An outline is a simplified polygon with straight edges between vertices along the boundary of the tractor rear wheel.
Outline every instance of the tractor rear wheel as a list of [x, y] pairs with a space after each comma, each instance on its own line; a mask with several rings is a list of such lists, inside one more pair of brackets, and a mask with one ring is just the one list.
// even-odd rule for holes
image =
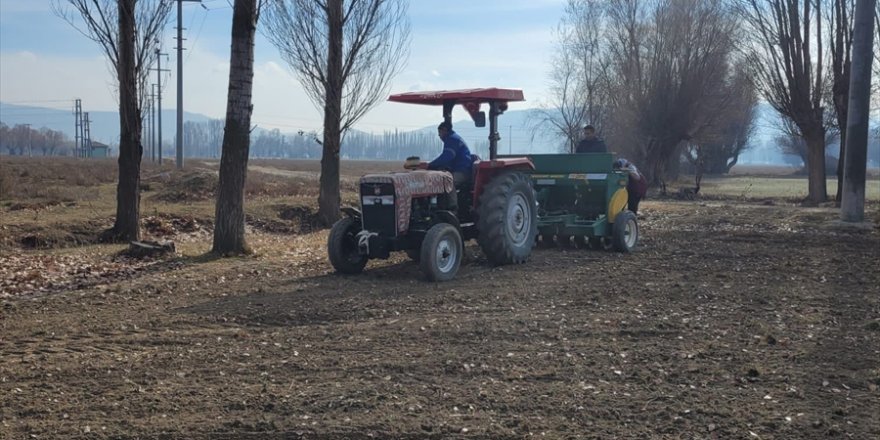
[[350, 217], [344, 217], [336, 222], [333, 226], [328, 237], [328, 251], [329, 259], [332, 265], [338, 272], [348, 274], [356, 274], [362, 272], [367, 262], [368, 257], [359, 253], [356, 234], [360, 231], [360, 222]]
[[632, 251], [638, 243], [639, 234], [639, 230], [635, 214], [627, 210], [619, 213], [616, 217], [613, 224], [612, 241], [615, 251], [628, 253]]
[[477, 241], [491, 263], [496, 265], [516, 263], [524, 263], [532, 252], [538, 232], [538, 216], [535, 202], [536, 196], [530, 177], [522, 173], [508, 172], [497, 176], [489, 182], [480, 197], [480, 204], [477, 210], [477, 227], [479, 234]]
[[439, 223], [430, 228], [423, 239], [420, 252], [420, 269], [429, 281], [447, 281], [453, 279], [460, 266], [463, 255], [463, 244], [460, 233], [456, 227], [447, 223]]
[[526, 262], [531, 252], [537, 233], [536, 195], [528, 175], [516, 172], [507, 172], [497, 176], [488, 183], [479, 200], [478, 215], [478, 243], [491, 263], [497, 265]]

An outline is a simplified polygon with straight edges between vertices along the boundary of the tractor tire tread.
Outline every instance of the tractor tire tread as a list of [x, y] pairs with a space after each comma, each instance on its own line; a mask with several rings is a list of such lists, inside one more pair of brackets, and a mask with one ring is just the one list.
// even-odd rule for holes
[[[537, 225], [535, 201], [536, 196], [529, 177], [523, 173], [515, 172], [506, 172], [495, 177], [486, 187], [480, 197], [480, 202], [478, 210], [478, 243], [490, 262], [495, 265], [524, 263], [530, 255], [537, 233]], [[528, 189], [524, 193], [527, 202], [530, 206], [529, 214], [531, 218], [529, 236], [524, 246], [517, 248], [510, 243], [505, 230], [505, 223], [506, 209], [512, 192], [517, 185], [526, 185]]]

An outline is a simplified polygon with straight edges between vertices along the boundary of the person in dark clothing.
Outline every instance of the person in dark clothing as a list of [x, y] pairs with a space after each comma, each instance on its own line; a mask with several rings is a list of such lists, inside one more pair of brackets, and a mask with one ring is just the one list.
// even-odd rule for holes
[[635, 165], [625, 159], [619, 158], [613, 165], [613, 169], [626, 171], [629, 175], [627, 187], [628, 199], [628, 209], [635, 214], [638, 214], [638, 207], [641, 200], [646, 194], [648, 185], [645, 177], [638, 170]]
[[[473, 164], [474, 158], [464, 140], [452, 130], [452, 124], [445, 121], [438, 126], [438, 135], [443, 143], [443, 150], [440, 155], [428, 164], [427, 169], [447, 171], [452, 174], [455, 190], [448, 201], [449, 207], [454, 213], [459, 207], [459, 192], [466, 191], [472, 177]], [[465, 202], [463, 206], [469, 206]]]
[[443, 170], [451, 172], [456, 186], [461, 184], [470, 180], [472, 172], [473, 162], [473, 158], [466, 143], [457, 133], [452, 130], [452, 123], [444, 122], [438, 126], [438, 135], [443, 142], [443, 150], [441, 154], [427, 165], [429, 170]]
[[595, 129], [591, 124], [584, 127], [584, 138], [577, 144], [576, 153], [608, 153], [607, 147], [604, 141], [596, 136]]

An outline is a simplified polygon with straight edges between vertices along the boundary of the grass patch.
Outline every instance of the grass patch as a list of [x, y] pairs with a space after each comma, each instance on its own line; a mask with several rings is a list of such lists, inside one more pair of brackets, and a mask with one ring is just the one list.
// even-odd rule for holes
[[[750, 201], [762, 201], [770, 199], [794, 203], [801, 201], [807, 197], [808, 187], [807, 178], [802, 176], [781, 176], [777, 177], [767, 176], [737, 175], [735, 176], [717, 176], [705, 177], [702, 182], [699, 197], [710, 199], [732, 199]], [[866, 201], [880, 202], [880, 180], [867, 180], [866, 185]], [[675, 193], [679, 187], [693, 187], [693, 177], [683, 177], [669, 187], [670, 193]], [[837, 187], [836, 177], [826, 181], [828, 197], [833, 198], [836, 193]]]

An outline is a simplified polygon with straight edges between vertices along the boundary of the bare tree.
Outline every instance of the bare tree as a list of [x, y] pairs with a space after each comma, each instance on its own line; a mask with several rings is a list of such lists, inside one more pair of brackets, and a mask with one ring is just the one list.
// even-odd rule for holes
[[11, 130], [8, 125], [0, 121], [0, 149], [9, 148], [9, 154], [12, 155], [14, 151], [8, 146], [12, 146], [11, 139]]
[[408, 56], [409, 30], [407, 3], [403, 0], [272, 0], [266, 12], [267, 36], [279, 50], [282, 56], [296, 74], [313, 104], [324, 112], [323, 150], [321, 164], [319, 204], [319, 216], [327, 225], [339, 218], [340, 194], [339, 188], [340, 148], [345, 132], [388, 94], [391, 79], [400, 72]]
[[53, 0], [53, 10], [78, 30], [101, 46], [116, 74], [120, 111], [119, 180], [117, 188], [117, 208], [114, 226], [103, 237], [108, 240], [137, 240], [139, 236], [140, 164], [143, 152], [141, 141], [142, 123], [141, 110], [146, 99], [149, 68], [158, 37], [166, 22], [173, 2], [169, 0]]
[[807, 145], [808, 194], [808, 201], [815, 204], [827, 200], [825, 173], [825, 137], [828, 126], [826, 113], [827, 79], [823, 69], [826, 54], [824, 50], [821, 0], [738, 0], [738, 8], [753, 38], [748, 57], [763, 96], [777, 112], [794, 123]]
[[854, 0], [829, 0], [830, 12], [829, 31], [831, 62], [832, 92], [832, 98], [836, 119], [836, 126], [840, 134], [840, 146], [836, 171], [838, 183], [835, 200], [836, 206], [840, 205], [843, 183], [843, 159], [845, 155], [846, 131], [848, 111], [852, 40], [853, 36], [853, 14], [855, 6]]
[[699, 187], [703, 173], [714, 174], [726, 174], [738, 161], [739, 156], [749, 144], [749, 140], [754, 132], [757, 103], [757, 92], [747, 70], [737, 68], [727, 87], [729, 93], [721, 97], [726, 104], [718, 118], [698, 133], [686, 147], [685, 157], [694, 167], [696, 178], [696, 186]]
[[570, 51], [563, 49], [555, 56], [551, 69], [550, 82], [551, 101], [547, 104], [535, 109], [530, 116], [537, 131], [549, 130], [560, 138], [564, 140], [561, 150], [567, 153], [574, 153], [581, 132], [580, 128], [586, 118], [586, 106], [579, 92], [576, 64]]
[[[875, 33], [874, 37], [876, 38], [873, 48], [872, 74], [872, 78], [880, 78], [880, 2], [877, 2], [875, 6], [874, 21]], [[876, 110], [880, 105], [880, 81], [872, 81], [871, 86], [871, 99], [872, 110]], [[879, 126], [876, 130], [880, 130]]]
[[[779, 133], [774, 139], [777, 147], [783, 154], [799, 157], [806, 171], [810, 153], [808, 145], [798, 126], [792, 121], [788, 119], [783, 119], [777, 128]], [[825, 131], [825, 137], [823, 141], [825, 148], [822, 153], [828, 158], [827, 152], [828, 148], [838, 137], [838, 130], [830, 129]], [[826, 174], [833, 172], [833, 168], [829, 169], [826, 162]], [[832, 123], [828, 120], [828, 124]]]
[[51, 155], [55, 155], [57, 150], [67, 141], [66, 135], [60, 131], [52, 130], [46, 127], [42, 127], [39, 131], [39, 138], [38, 145], [44, 156]]
[[662, 184], [667, 169], [677, 166], [682, 144], [696, 138], [722, 116], [732, 94], [729, 79], [732, 74], [731, 62], [738, 26], [723, 0], [666, 0], [654, 2], [631, 0], [615, 0], [610, 2], [608, 10], [609, 47], [613, 82], [610, 96], [613, 102], [614, 137], [609, 140], [610, 148], [627, 155], [644, 165], [641, 169], [652, 184]]
[[564, 151], [570, 153], [574, 152], [582, 132], [582, 127], [588, 123], [592, 125], [601, 133], [604, 129], [608, 107], [605, 54], [602, 49], [603, 11], [601, 4], [587, 0], [569, 0], [562, 20], [557, 31], [557, 51], [551, 66], [550, 79], [551, 101], [542, 107], [535, 110], [532, 116], [538, 130], [550, 130], [564, 141]]
[[252, 252], [244, 240], [244, 190], [250, 146], [250, 126], [253, 107], [252, 102], [254, 51], [255, 34], [259, 15], [259, 7], [256, 0], [236, 0], [233, 7], [232, 38], [225, 129], [223, 139], [217, 198], [215, 209], [215, 222], [212, 251], [223, 255], [247, 253]]

